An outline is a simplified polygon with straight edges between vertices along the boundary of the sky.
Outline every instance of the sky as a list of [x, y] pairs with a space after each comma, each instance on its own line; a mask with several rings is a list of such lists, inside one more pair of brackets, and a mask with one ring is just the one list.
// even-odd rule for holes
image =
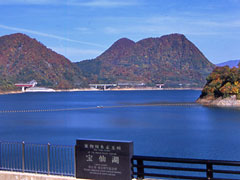
[[117, 40], [124, 37], [128, 38], [136, 42], [142, 39], [150, 37], [160, 37], [167, 34], [176, 33], [184, 34], [189, 40], [195, 44], [212, 63], [218, 63], [229, 60], [240, 59], [240, 50], [239, 46], [240, 38], [240, 0], [0, 0], [0, 36], [16, 33], [23, 33], [39, 41], [49, 48], [75, 62], [88, 59], [92, 59], [98, 56], [111, 46]]

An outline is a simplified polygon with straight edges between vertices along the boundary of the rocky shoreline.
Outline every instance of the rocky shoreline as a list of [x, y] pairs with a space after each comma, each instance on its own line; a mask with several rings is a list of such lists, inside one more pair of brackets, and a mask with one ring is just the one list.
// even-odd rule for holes
[[205, 106], [209, 106], [224, 107], [240, 107], [240, 99], [239, 101], [236, 97], [236, 95], [235, 95], [225, 98], [220, 97], [216, 99], [210, 98], [199, 98], [196, 102]]

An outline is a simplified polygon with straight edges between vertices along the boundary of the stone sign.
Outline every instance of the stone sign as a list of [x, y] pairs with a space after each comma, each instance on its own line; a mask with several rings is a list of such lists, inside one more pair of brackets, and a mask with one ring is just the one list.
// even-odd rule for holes
[[76, 148], [75, 154], [76, 164], [76, 178], [88, 179], [101, 180], [131, 180], [131, 174], [132, 176], [131, 167], [131, 159], [133, 155], [133, 142], [125, 141], [117, 141], [99, 140], [95, 140], [77, 139], [75, 148]]

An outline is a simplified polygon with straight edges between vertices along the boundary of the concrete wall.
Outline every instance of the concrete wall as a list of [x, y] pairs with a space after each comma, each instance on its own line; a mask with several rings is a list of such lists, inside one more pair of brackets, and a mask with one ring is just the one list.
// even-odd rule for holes
[[[77, 179], [73, 177], [58, 176], [48, 175], [44, 175], [29, 173], [14, 172], [6, 171], [0, 171], [0, 180], [87, 180], [85, 179]], [[155, 180], [153, 179], [146, 179], [149, 180]], [[132, 179], [135, 180], [137, 179]]]
[[51, 175], [47, 176], [49, 175], [44, 175], [28, 173], [13, 172], [5, 171], [0, 171], [0, 180], [76, 180], [76, 178], [72, 177], [55, 176]]

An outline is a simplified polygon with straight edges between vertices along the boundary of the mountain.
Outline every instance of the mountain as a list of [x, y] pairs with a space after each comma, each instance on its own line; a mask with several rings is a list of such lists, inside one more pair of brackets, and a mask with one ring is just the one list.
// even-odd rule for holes
[[202, 87], [205, 83], [206, 76], [209, 75], [215, 66], [202, 54], [198, 48], [183, 35], [179, 34], [169, 34], [171, 35], [166, 35], [159, 38], [148, 38], [135, 42], [129, 39], [125, 38], [120, 39], [114, 43], [111, 47], [95, 59], [82, 61], [77, 63], [81, 70], [91, 83], [110, 83], [134, 81], [146, 83], [148, 85], [153, 85], [159, 83], [164, 83], [166, 87], [179, 87], [179, 84], [183, 84], [183, 86], [198, 87]]
[[39, 86], [45, 86], [55, 88], [71, 88], [75, 87], [84, 86], [85, 79], [77, 66], [63, 56], [58, 54], [45, 46], [36, 40], [31, 38], [26, 35], [19, 33], [16, 34], [8, 35], [0, 37], [0, 90], [6, 90], [15, 89], [14, 83], [21, 82], [26, 82], [30, 81], [34, 79], [37, 81]]
[[219, 67], [225, 66], [229, 66], [230, 68], [234, 67], [238, 67], [238, 65], [240, 62], [240, 60], [231, 60], [229, 61], [223, 62], [215, 65], [217, 66], [221, 66]]

